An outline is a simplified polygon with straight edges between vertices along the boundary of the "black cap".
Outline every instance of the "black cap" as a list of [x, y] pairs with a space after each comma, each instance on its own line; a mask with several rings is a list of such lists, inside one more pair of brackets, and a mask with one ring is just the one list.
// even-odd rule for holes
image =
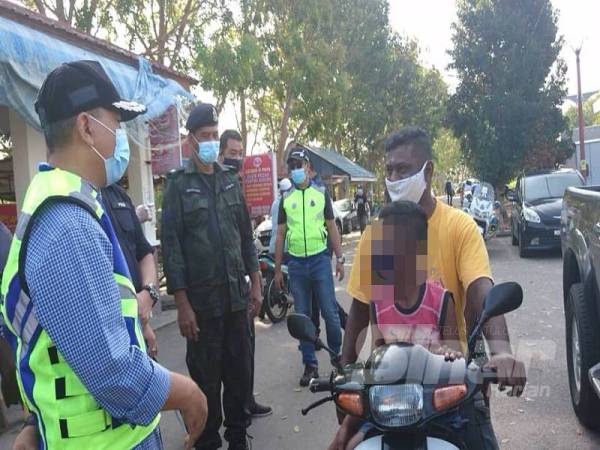
[[218, 125], [218, 115], [215, 107], [211, 104], [206, 103], [202, 103], [195, 106], [192, 110], [189, 115], [186, 123], [186, 127], [188, 131], [193, 132], [199, 128], [205, 126], [211, 126]]
[[122, 100], [112, 82], [98, 61], [82, 60], [63, 64], [49, 73], [40, 89], [35, 105], [42, 126], [73, 117], [82, 112], [101, 107], [112, 110], [120, 114], [120, 121], [128, 121], [146, 112], [146, 107], [138, 103]]
[[299, 148], [294, 148], [289, 155], [287, 159], [288, 164], [291, 160], [301, 161], [305, 161], [310, 162], [309, 155], [308, 157], [308, 152], [304, 149], [297, 147]]

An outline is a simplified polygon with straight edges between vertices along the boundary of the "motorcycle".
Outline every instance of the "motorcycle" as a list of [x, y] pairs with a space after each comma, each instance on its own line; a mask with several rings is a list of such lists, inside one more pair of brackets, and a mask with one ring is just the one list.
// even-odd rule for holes
[[495, 200], [493, 187], [488, 183], [481, 183], [475, 187], [472, 198], [469, 202], [466, 212], [475, 220], [484, 240], [488, 240], [494, 237], [498, 230], [498, 213], [501, 207], [501, 203]]
[[260, 317], [264, 319], [264, 312], [267, 315], [272, 323], [277, 323], [281, 321], [286, 317], [288, 310], [293, 303], [292, 297], [289, 293], [289, 278], [287, 265], [282, 264], [282, 270], [284, 282], [284, 289], [279, 289], [275, 284], [274, 276], [275, 268], [275, 262], [273, 256], [267, 250], [258, 254], [259, 267], [261, 271], [263, 282], [263, 305]]
[[[310, 392], [329, 392], [329, 396], [319, 400], [301, 411], [303, 415], [315, 408], [331, 401], [344, 413], [361, 418], [373, 424], [378, 432], [374, 436], [367, 434], [367, 439], [357, 446], [356, 450], [432, 449], [441, 450], [457, 450], [466, 448], [451, 424], [458, 407], [472, 399], [488, 383], [497, 383], [497, 375], [492, 369], [482, 368], [471, 358], [446, 361], [444, 356], [431, 353], [420, 345], [401, 343], [380, 346], [374, 350], [366, 363], [341, 367], [339, 357], [317, 337], [313, 322], [307, 316], [291, 313], [288, 318], [288, 329], [293, 338], [314, 342], [316, 348], [324, 349], [330, 353], [335, 368], [329, 377], [310, 380]], [[523, 292], [520, 285], [511, 282], [495, 285], [486, 296], [483, 313], [468, 341], [469, 355], [473, 355], [476, 343], [482, 327], [490, 318], [502, 315], [517, 309], [522, 303]]]

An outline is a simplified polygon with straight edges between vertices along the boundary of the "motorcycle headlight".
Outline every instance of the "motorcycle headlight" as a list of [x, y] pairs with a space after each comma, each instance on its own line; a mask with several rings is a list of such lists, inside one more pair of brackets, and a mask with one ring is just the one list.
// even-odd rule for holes
[[407, 384], [403, 385], [375, 386], [370, 389], [369, 394], [370, 408], [374, 420], [378, 425], [386, 427], [399, 427], [411, 425], [419, 421], [423, 413], [423, 386], [415, 384]]
[[523, 215], [526, 221], [534, 223], [540, 223], [541, 221], [540, 217], [539, 216], [533, 209], [529, 208], [523, 208]]

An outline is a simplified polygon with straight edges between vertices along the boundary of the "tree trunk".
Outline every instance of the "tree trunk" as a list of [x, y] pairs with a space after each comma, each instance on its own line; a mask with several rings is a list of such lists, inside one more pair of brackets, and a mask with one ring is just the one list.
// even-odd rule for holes
[[280, 124], [280, 132], [276, 149], [275, 150], [277, 158], [277, 162], [278, 168], [279, 173], [284, 173], [284, 164], [283, 157], [289, 134], [289, 120], [291, 115], [291, 111], [293, 100], [291, 97], [291, 93], [288, 91]]
[[159, 8], [159, 27], [158, 34], [156, 37], [156, 42], [157, 46], [156, 51], [156, 61], [162, 64], [165, 64], [165, 53], [167, 36], [166, 35], [167, 27], [166, 23], [167, 19], [166, 17], [167, 13], [166, 9], [167, 5], [165, 0], [161, 0], [158, 2]]
[[34, 2], [37, 8], [39, 13], [44, 16], [46, 16], [46, 10], [44, 4], [42, 0], [35, 0]]
[[248, 142], [247, 138], [248, 134], [247, 123], [246, 100], [246, 95], [244, 90], [241, 90], [239, 94], [240, 106], [240, 124], [242, 141], [242, 145], [244, 156], [246, 155], [247, 147], [247, 142]]
[[58, 0], [56, 3], [55, 13], [58, 21], [64, 23], [68, 24], [67, 19], [65, 13], [64, 4], [62, 0]]

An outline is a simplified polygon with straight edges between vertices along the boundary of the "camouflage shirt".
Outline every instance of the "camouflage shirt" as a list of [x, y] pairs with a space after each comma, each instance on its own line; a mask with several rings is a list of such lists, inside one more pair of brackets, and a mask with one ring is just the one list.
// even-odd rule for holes
[[177, 290], [186, 289], [191, 304], [196, 312], [206, 317], [219, 316], [228, 310], [235, 311], [245, 310], [248, 304], [249, 290], [245, 275], [259, 271], [256, 249], [253, 241], [252, 226], [237, 174], [216, 163], [214, 174], [208, 176], [198, 171], [191, 159], [184, 168], [172, 172], [168, 175], [162, 206], [161, 240], [164, 270], [166, 275], [168, 292], [173, 293]]

